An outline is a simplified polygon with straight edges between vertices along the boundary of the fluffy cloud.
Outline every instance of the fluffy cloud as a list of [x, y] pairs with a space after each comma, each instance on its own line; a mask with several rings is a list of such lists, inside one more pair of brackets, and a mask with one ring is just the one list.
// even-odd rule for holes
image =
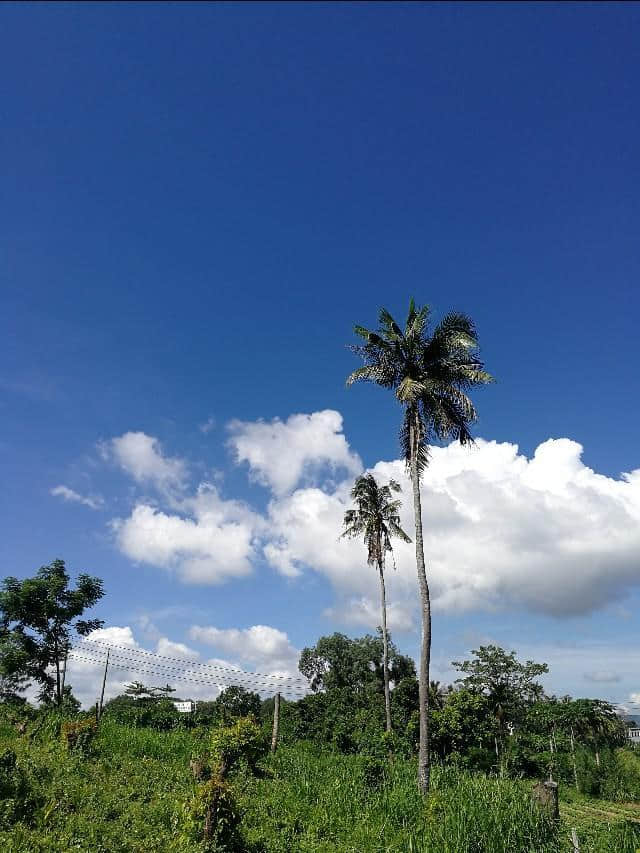
[[101, 509], [104, 504], [104, 499], [100, 496], [84, 496], [64, 485], [58, 485], [50, 490], [50, 495], [59, 497], [68, 502], [76, 502], [95, 510]]
[[215, 584], [232, 577], [247, 576], [252, 570], [251, 559], [254, 553], [254, 537], [261, 524], [261, 518], [240, 502], [222, 500], [215, 487], [204, 483], [193, 498], [184, 499], [181, 503], [182, 514], [164, 512], [147, 503], [138, 503], [128, 518], [113, 520], [112, 526], [119, 549], [132, 560], [175, 570], [180, 578], [187, 583]]
[[186, 482], [188, 470], [186, 462], [182, 459], [169, 457], [164, 454], [158, 439], [143, 432], [134, 432], [130, 431], [105, 443], [101, 447], [104, 456], [114, 459], [121, 468], [137, 482], [141, 484], [149, 483], [162, 490], [183, 488]]
[[[434, 604], [441, 609], [496, 608], [506, 606], [524, 607], [556, 616], [589, 612], [617, 599], [640, 581], [640, 470], [616, 479], [597, 474], [581, 461], [582, 446], [565, 438], [543, 442], [530, 460], [518, 452], [518, 445], [480, 440], [471, 450], [454, 444], [434, 449], [422, 486], [425, 545]], [[330, 490], [302, 489], [272, 501], [269, 509], [270, 539], [263, 552], [270, 563], [285, 575], [296, 575], [306, 566], [327, 576], [342, 598], [364, 597], [374, 618], [377, 605], [377, 588], [370, 568], [366, 566], [361, 543], [338, 541], [343, 513], [349, 502], [347, 481]], [[387, 572], [391, 586], [389, 600], [404, 608], [415, 602], [415, 559], [413, 545], [395, 543], [398, 572]], [[404, 499], [400, 518], [407, 533], [413, 534], [412, 504], [403, 461], [379, 462], [372, 470], [379, 480], [395, 479], [403, 485]], [[361, 621], [363, 607], [356, 609], [356, 621]]]
[[260, 483], [270, 487], [275, 494], [282, 495], [294, 488], [304, 477], [317, 472], [325, 465], [334, 473], [340, 470], [353, 474], [360, 472], [362, 465], [358, 455], [351, 450], [342, 432], [342, 417], [338, 411], [326, 410], [310, 414], [293, 414], [285, 422], [277, 418], [269, 422], [250, 422], [232, 421], [229, 425], [231, 436], [229, 442], [238, 463], [247, 462], [252, 476]]
[[195, 625], [190, 629], [190, 639], [212, 646], [245, 663], [256, 667], [258, 671], [273, 675], [292, 675], [296, 673], [299, 652], [290, 642], [286, 633], [270, 626], [257, 625], [244, 629], [221, 629], [211, 626], [204, 627]]
[[[455, 444], [433, 449], [422, 487], [425, 545], [434, 606], [443, 610], [526, 608], [557, 616], [590, 612], [621, 598], [640, 581], [640, 469], [618, 479], [597, 474], [582, 462], [582, 446], [564, 437], [543, 442], [529, 459], [514, 444], [480, 440], [470, 449]], [[153, 482], [167, 507], [139, 500], [128, 517], [112, 521], [118, 547], [133, 560], [171, 569], [186, 583], [214, 583], [248, 574], [261, 556], [282, 575], [293, 578], [310, 569], [324, 575], [334, 587], [337, 600], [329, 612], [338, 620], [374, 627], [379, 623], [377, 577], [366, 561], [362, 542], [339, 539], [353, 475], [361, 470], [360, 459], [345, 440], [340, 413], [329, 410], [265, 422], [232, 422], [229, 441], [236, 461], [248, 463], [250, 475], [270, 488], [273, 494], [265, 518], [238, 501], [223, 500], [214, 486], [203, 484], [192, 498], [185, 495], [186, 463], [164, 455], [156, 438], [132, 431], [109, 442], [109, 451], [138, 483]], [[390, 628], [403, 631], [415, 622], [416, 590], [414, 545], [395, 542], [396, 571], [387, 571]], [[371, 469], [379, 480], [397, 479], [404, 491], [401, 518], [404, 529], [413, 537], [411, 490], [402, 460], [378, 463]]]

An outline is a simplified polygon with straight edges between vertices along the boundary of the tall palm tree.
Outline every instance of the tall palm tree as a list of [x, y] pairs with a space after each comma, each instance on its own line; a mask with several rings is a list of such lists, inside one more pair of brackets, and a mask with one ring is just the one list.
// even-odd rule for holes
[[394, 392], [404, 411], [400, 436], [401, 446], [412, 484], [414, 505], [416, 560], [422, 615], [422, 629], [419, 686], [419, 715], [420, 725], [418, 771], [418, 783], [421, 793], [428, 793], [430, 780], [428, 713], [429, 703], [429, 675], [431, 640], [431, 618], [429, 590], [425, 566], [420, 489], [420, 478], [427, 464], [429, 447], [434, 441], [452, 439], [464, 444], [472, 442], [470, 426], [476, 419], [476, 411], [467, 393], [472, 387], [492, 381], [478, 357], [476, 331], [472, 320], [463, 314], [451, 312], [428, 334], [429, 307], [418, 308], [411, 299], [404, 331], [386, 309], [380, 309], [378, 331], [372, 331], [360, 326], [355, 326], [355, 333], [365, 341], [352, 349], [363, 358], [364, 366], [354, 371], [347, 379], [348, 386], [357, 381], [370, 381]]
[[343, 537], [354, 538], [362, 536], [368, 551], [368, 564], [377, 566], [380, 581], [383, 647], [383, 666], [386, 724], [386, 731], [392, 732], [389, 680], [387, 621], [386, 614], [386, 597], [384, 573], [386, 553], [392, 551], [391, 538], [395, 536], [406, 542], [412, 541], [400, 526], [399, 509], [402, 501], [393, 499], [393, 493], [399, 493], [402, 487], [392, 478], [387, 485], [379, 486], [372, 474], [364, 474], [356, 479], [351, 494], [357, 508], [347, 510], [344, 517], [344, 526]]

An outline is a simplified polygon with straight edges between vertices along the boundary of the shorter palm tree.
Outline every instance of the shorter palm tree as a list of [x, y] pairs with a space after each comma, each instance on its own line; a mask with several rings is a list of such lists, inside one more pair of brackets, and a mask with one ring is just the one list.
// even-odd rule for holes
[[344, 530], [341, 536], [349, 538], [363, 537], [368, 551], [368, 564], [377, 566], [380, 581], [383, 647], [383, 665], [386, 723], [386, 731], [392, 732], [389, 679], [387, 622], [386, 615], [386, 597], [384, 573], [386, 553], [392, 552], [391, 538], [396, 537], [407, 543], [412, 541], [400, 526], [399, 509], [402, 501], [393, 498], [393, 494], [401, 491], [400, 485], [392, 479], [387, 485], [379, 486], [372, 474], [363, 474], [356, 479], [350, 495], [356, 504], [356, 508], [347, 510], [344, 517]]

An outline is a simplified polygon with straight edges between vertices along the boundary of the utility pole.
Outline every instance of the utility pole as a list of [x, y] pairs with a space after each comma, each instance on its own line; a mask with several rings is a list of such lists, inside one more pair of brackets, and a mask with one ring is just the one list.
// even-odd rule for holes
[[273, 730], [271, 745], [271, 753], [275, 753], [277, 746], [279, 730], [280, 702], [280, 694], [278, 691], [275, 696], [274, 705]]
[[99, 720], [101, 716], [103, 707], [104, 696], [107, 677], [108, 668], [109, 662], [110, 649], [108, 647], [107, 654], [102, 685], [101, 695], [99, 704], [98, 719]]

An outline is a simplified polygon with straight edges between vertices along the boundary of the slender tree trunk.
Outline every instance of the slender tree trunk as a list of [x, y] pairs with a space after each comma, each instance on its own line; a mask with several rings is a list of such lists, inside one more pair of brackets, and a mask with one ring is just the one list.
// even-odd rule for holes
[[575, 786], [577, 792], [579, 792], [579, 786], [576, 761], [575, 746], [574, 731], [572, 726], [570, 729], [570, 738], [572, 758], [573, 770]]
[[386, 612], [386, 596], [384, 576], [384, 567], [381, 559], [379, 559], [379, 570], [381, 590], [381, 603], [382, 621], [383, 643], [383, 671], [386, 720], [386, 731], [391, 733], [392, 729], [389, 678], [388, 643]]
[[596, 749], [595, 752], [595, 758], [597, 767], [600, 768], [600, 754], [599, 749]]
[[271, 753], [275, 753], [278, 745], [279, 727], [280, 705], [280, 693], [276, 692], [274, 700], [274, 707], [273, 724], [271, 746]]
[[58, 647], [56, 642], [55, 649], [56, 677], [56, 703], [59, 707], [61, 704], [61, 678], [60, 667], [59, 652]]
[[419, 675], [419, 743], [418, 766], [418, 786], [421, 794], [427, 794], [430, 786], [429, 723], [429, 677], [431, 642], [431, 618], [429, 588], [427, 580], [424, 554], [420, 489], [417, 452], [418, 446], [417, 426], [415, 422], [411, 424], [410, 444], [411, 448], [410, 468], [413, 492], [415, 530], [416, 562], [422, 614], [422, 627]]

